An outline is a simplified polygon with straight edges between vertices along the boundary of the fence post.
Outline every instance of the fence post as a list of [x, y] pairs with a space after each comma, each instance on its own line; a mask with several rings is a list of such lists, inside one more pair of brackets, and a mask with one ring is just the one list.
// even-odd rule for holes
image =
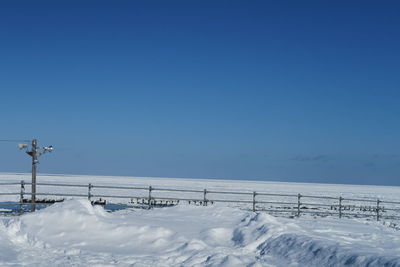
[[24, 180], [21, 180], [20, 185], [21, 186], [20, 191], [20, 208], [21, 212], [23, 208], [22, 204], [23, 206], [24, 192], [25, 188], [24, 184]]
[[20, 187], [20, 203], [23, 203], [24, 191], [25, 187], [24, 189], [24, 180], [21, 180], [20, 185], [21, 189]]
[[377, 221], [379, 221], [379, 213], [380, 205], [379, 207], [380, 201], [381, 200], [377, 199], [377, 203], [376, 212]]
[[340, 195], [339, 200], [339, 218], [343, 217], [342, 216], [342, 201], [343, 199]]
[[301, 195], [300, 192], [297, 196], [298, 200], [297, 211], [297, 216], [300, 217], [300, 208], [301, 204], [300, 199], [301, 199]]
[[256, 210], [256, 205], [255, 207], [256, 203], [256, 199], [255, 201], [256, 193], [257, 192], [253, 191], [253, 202], [252, 205], [253, 205], [252, 209], [254, 213]]
[[92, 194], [91, 193], [92, 185], [90, 182], [88, 185], [88, 200], [91, 201], [91, 198]]
[[206, 197], [207, 191], [208, 190], [204, 189], [204, 193], [202, 194], [204, 194], [203, 199], [203, 206], [207, 206], [207, 201]]
[[148, 203], [149, 209], [151, 206], [151, 201], [152, 195], [151, 197], [152, 188], [153, 187], [149, 186], [149, 192], [148, 199]]

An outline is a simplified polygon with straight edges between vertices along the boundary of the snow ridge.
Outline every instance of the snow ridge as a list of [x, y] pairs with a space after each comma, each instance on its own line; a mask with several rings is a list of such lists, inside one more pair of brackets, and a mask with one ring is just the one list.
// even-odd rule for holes
[[374, 252], [374, 246], [369, 249], [355, 249], [354, 247], [325, 238], [311, 236], [303, 231], [297, 226], [293, 224], [289, 224], [283, 225], [275, 218], [265, 214], [257, 213], [259, 214], [247, 216], [239, 227], [235, 229], [233, 238], [238, 246], [243, 246], [251, 250], [256, 249], [261, 259], [266, 256], [272, 256], [280, 259], [280, 261], [303, 266], [400, 266], [400, 256], [394, 256], [384, 255], [384, 253]]

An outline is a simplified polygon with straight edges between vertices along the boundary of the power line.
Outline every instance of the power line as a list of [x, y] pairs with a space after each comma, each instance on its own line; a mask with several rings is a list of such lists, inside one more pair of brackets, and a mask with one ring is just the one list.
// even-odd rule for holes
[[0, 140], [0, 142], [29, 142], [32, 140], [19, 140], [7, 139], [3, 139], [5, 140]]

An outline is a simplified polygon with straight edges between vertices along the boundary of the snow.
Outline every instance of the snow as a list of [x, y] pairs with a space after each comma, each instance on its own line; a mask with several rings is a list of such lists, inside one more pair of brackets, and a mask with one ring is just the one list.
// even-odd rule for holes
[[88, 200], [70, 200], [63, 203], [59, 203], [40, 211], [18, 217], [3, 218], [0, 224], [0, 265], [20, 265], [43, 266], [50, 262], [60, 265], [91, 266], [175, 266], [258, 266], [279, 266], [283, 265], [300, 266], [334, 266], [341, 265], [364, 266], [400, 266], [400, 233], [376, 222], [344, 219], [322, 218], [315, 219], [305, 218], [294, 219], [273, 217], [264, 213], [258, 213], [220, 206], [192, 206], [186, 205], [148, 210], [127, 210], [109, 213], [99, 206], [92, 206]]
[[[196, 206], [183, 203], [177, 206], [151, 209], [127, 209], [114, 212], [107, 212], [100, 206], [92, 206], [87, 199], [71, 199], [36, 212], [17, 216], [0, 216], [0, 266], [200, 266], [364, 266], [400, 266], [400, 232], [374, 220], [307, 216], [296, 218], [274, 217], [264, 212], [255, 212], [219, 204], [207, 206]], [[166, 179], [158, 178], [143, 180], [138, 178], [69, 176], [40, 176], [41, 182], [55, 182], [84, 183], [89, 182], [99, 184], [148, 185], [187, 188], [220, 188], [257, 190], [271, 188], [280, 192], [303, 193], [304, 191], [331, 195], [346, 194], [350, 196], [378, 196], [399, 201], [399, 188], [393, 187], [354, 186], [336, 185], [275, 183], [239, 181], [219, 181]], [[1, 182], [17, 181], [22, 176], [15, 174], [0, 174]], [[16, 191], [12, 188], [8, 187], [1, 190]]]

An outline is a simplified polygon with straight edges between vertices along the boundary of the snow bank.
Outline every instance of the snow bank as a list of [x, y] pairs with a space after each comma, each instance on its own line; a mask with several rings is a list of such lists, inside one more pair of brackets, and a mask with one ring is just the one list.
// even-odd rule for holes
[[[330, 229], [326, 231], [320, 229], [311, 229], [317, 225], [313, 221], [307, 228], [304, 224], [303, 228], [295, 221], [284, 224], [277, 219], [268, 215], [260, 213], [254, 216], [249, 216], [244, 219], [239, 227], [235, 229], [234, 239], [237, 245], [245, 247], [251, 250], [257, 249], [261, 258], [265, 256], [273, 256], [281, 261], [302, 266], [400, 266], [399, 245], [399, 233], [390, 231], [387, 234], [391, 233], [397, 236], [397, 242], [393, 243], [386, 251], [381, 248], [377, 248], [373, 241], [382, 241], [382, 236], [373, 238], [378, 234], [376, 230], [363, 233], [364, 238], [354, 239], [354, 226], [341, 229], [341, 221], [337, 221], [339, 230]], [[331, 238], [336, 236], [338, 231], [347, 236], [346, 242], [341, 242], [340, 238]]]
[[109, 252], [121, 254], [143, 254], [172, 249], [171, 240], [177, 239], [174, 235], [175, 233], [163, 227], [153, 227], [145, 225], [132, 225], [128, 222], [107, 212], [101, 206], [92, 206], [88, 200], [71, 200], [64, 203], [58, 203], [44, 210], [22, 216], [20, 218], [10, 221], [7, 227], [10, 239], [16, 243], [28, 243], [33, 246], [42, 247], [64, 247], [74, 251], [79, 251], [83, 249], [96, 252]]
[[98, 206], [93, 206], [86, 200], [73, 200], [59, 203], [40, 211], [18, 217], [0, 219], [0, 265], [17, 265], [40, 266], [54, 265], [73, 266], [254, 266], [324, 266], [400, 266], [400, 233], [375, 222], [348, 220], [320, 219], [316, 220], [303, 218], [295, 219], [276, 218], [263, 213], [255, 213], [219, 206], [205, 207], [180, 205], [175, 207], [149, 210], [128, 210], [110, 213]]

